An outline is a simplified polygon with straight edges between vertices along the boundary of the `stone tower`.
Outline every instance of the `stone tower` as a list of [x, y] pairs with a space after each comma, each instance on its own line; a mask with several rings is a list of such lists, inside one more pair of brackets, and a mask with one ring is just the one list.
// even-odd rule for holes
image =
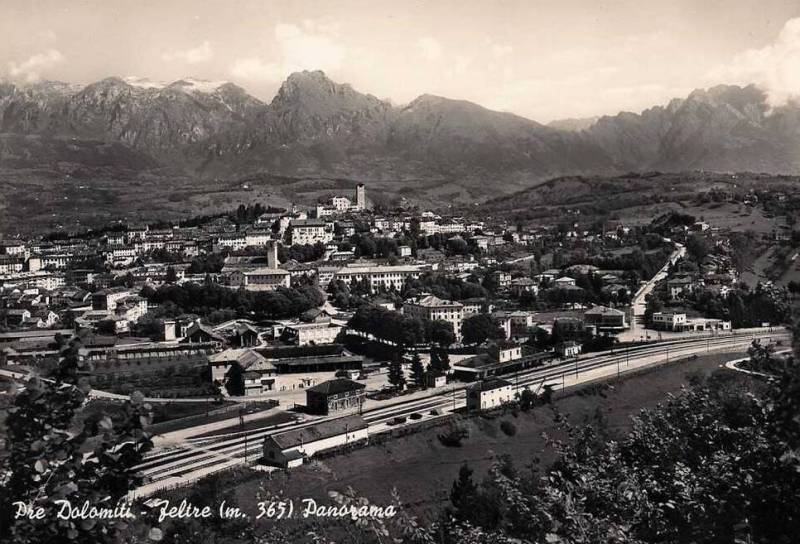
[[268, 241], [267, 248], [267, 264], [268, 268], [275, 269], [279, 268], [278, 253], [278, 245], [277, 241]]
[[365, 210], [366, 208], [365, 185], [362, 183], [358, 183], [356, 191], [356, 208], [361, 211]]

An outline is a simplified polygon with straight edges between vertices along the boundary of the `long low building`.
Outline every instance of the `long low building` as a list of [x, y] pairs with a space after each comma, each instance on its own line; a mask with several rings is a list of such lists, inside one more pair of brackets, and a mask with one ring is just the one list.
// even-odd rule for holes
[[380, 265], [378, 266], [359, 266], [345, 267], [338, 270], [335, 274], [335, 279], [349, 283], [353, 281], [361, 282], [365, 279], [369, 282], [371, 290], [375, 291], [381, 288], [388, 290], [393, 289], [400, 291], [409, 279], [417, 279], [422, 273], [425, 267], [421, 265]]
[[345, 417], [329, 420], [316, 424], [271, 435], [265, 438], [263, 448], [265, 461], [270, 464], [284, 468], [289, 468], [301, 465], [305, 459], [310, 457], [319, 452], [347, 445], [368, 442], [368, 424], [359, 414]]
[[322, 345], [290, 346], [271, 348], [257, 348], [258, 352], [262, 354], [275, 368], [278, 374], [319, 372], [334, 372], [338, 370], [359, 370], [363, 368], [364, 360], [363, 356], [352, 354], [339, 344], [324, 344]]
[[524, 356], [512, 359], [500, 359], [488, 353], [480, 354], [458, 362], [452, 366], [453, 377], [461, 381], [471, 382], [496, 376], [507, 375], [519, 371], [540, 366], [554, 358], [554, 352], [548, 351]]
[[254, 291], [271, 291], [281, 287], [290, 288], [290, 273], [285, 270], [277, 268], [260, 267], [248, 270], [234, 270], [228, 276], [231, 286], [238, 287], [242, 287], [247, 290]]
[[300, 323], [284, 326], [284, 333], [286, 340], [299, 346], [303, 346], [311, 344], [329, 344], [334, 342], [342, 329], [342, 325], [332, 323], [329, 318], [318, 322]]

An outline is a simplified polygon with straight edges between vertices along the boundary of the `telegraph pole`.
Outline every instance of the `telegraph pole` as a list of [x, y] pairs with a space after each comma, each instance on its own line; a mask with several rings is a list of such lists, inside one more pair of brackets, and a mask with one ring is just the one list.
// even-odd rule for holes
[[[240, 432], [244, 432], [244, 428], [243, 409], [241, 406], [239, 409], [239, 420]], [[245, 462], [247, 465], [248, 457], [248, 441], [247, 434], [244, 434], [245, 444], [245, 450], [244, 448], [245, 456]]]

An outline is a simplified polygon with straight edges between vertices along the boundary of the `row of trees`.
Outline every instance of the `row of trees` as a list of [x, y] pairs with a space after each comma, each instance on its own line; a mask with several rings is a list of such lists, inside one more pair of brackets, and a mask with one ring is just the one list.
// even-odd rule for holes
[[424, 273], [419, 278], [407, 280], [401, 293], [404, 298], [412, 297], [424, 292], [432, 293], [438, 297], [447, 300], [464, 300], [474, 298], [485, 298], [488, 294], [487, 290], [479, 284], [477, 278], [471, 278], [472, 281], [466, 281], [441, 274], [429, 273]]
[[[451, 323], [439, 320], [431, 320], [403, 314], [376, 306], [366, 304], [359, 307], [348, 323], [348, 328], [372, 335], [376, 338], [394, 343], [401, 349], [412, 346], [424, 344], [434, 344], [440, 346], [448, 346], [455, 341], [455, 335]], [[490, 314], [475, 314], [462, 321], [461, 328], [462, 341], [466, 344], [481, 344], [488, 340], [500, 340], [506, 338], [506, 333], [496, 320]]]
[[348, 328], [369, 334], [379, 339], [391, 342], [401, 348], [424, 344], [433, 343], [444, 346], [452, 344], [455, 340], [455, 335], [451, 324], [445, 321], [431, 320], [402, 314], [372, 305], [363, 305], [355, 313], [348, 323]]
[[318, 242], [315, 244], [306, 244], [302, 245], [298, 244], [287, 246], [281, 245], [278, 250], [278, 257], [280, 262], [285, 262], [292, 260], [299, 262], [309, 262], [321, 259], [325, 253], [325, 244]]
[[[450, 364], [449, 355], [445, 348], [435, 347], [430, 351], [430, 361], [426, 368], [418, 352], [414, 354], [411, 361], [410, 376], [411, 382], [414, 387], [422, 389], [428, 387], [428, 376], [444, 376], [450, 368]], [[397, 389], [401, 390], [408, 384], [402, 364], [402, 358], [399, 351], [389, 364], [388, 382]]]
[[786, 299], [773, 289], [766, 289], [758, 288], [752, 291], [737, 289], [730, 292], [724, 297], [707, 290], [702, 290], [690, 296], [690, 301], [695, 309], [708, 317], [726, 320], [730, 320], [734, 328], [751, 327], [757, 327], [766, 322], [774, 324], [787, 322], [791, 316], [791, 308]]
[[268, 292], [253, 292], [242, 289], [230, 289], [207, 281], [202, 284], [188, 283], [182, 285], [166, 284], [154, 289], [146, 285], [140, 293], [150, 302], [157, 304], [169, 304], [175, 313], [194, 313], [204, 317], [224, 311], [226, 316], [266, 318], [278, 318], [295, 317], [308, 310], [320, 306], [324, 301], [324, 295], [314, 285], [305, 285], [292, 288], [281, 288]]

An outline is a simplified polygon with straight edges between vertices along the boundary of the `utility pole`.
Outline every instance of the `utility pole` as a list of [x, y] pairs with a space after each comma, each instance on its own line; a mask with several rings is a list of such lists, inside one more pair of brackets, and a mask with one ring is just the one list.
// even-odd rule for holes
[[[239, 420], [240, 432], [244, 432], [244, 428], [243, 409], [241, 406], [239, 409]], [[247, 465], [248, 455], [248, 439], [246, 434], [244, 434], [245, 444], [244, 453], [245, 451], [245, 462]]]

